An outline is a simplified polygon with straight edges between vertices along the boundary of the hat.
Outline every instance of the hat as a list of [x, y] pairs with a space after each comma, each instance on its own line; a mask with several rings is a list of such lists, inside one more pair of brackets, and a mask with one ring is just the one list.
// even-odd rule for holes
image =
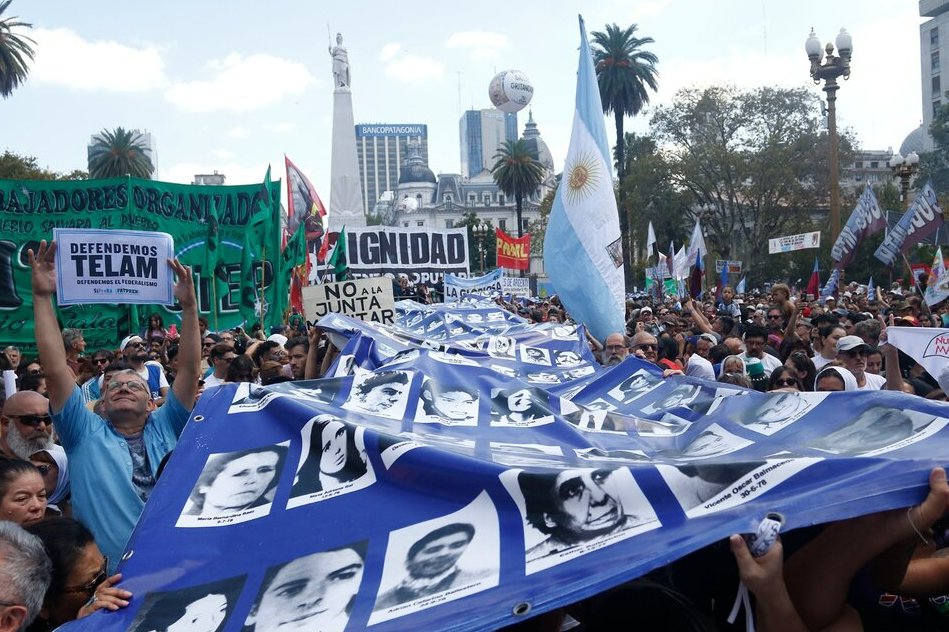
[[837, 353], [850, 351], [861, 348], [864, 348], [869, 351], [872, 347], [866, 343], [863, 339], [858, 336], [852, 335], [848, 335], [839, 339], [836, 344], [836, 349]]
[[646, 306], [640, 310], [640, 314], [645, 314], [643, 313], [649, 312], [650, 314], [653, 313], [653, 312], [651, 308], [652, 307]]
[[745, 360], [745, 365], [746, 371], [751, 378], [762, 377], [765, 373], [764, 367], [760, 360], [753, 358]]
[[276, 333], [269, 336], [266, 340], [276, 342], [282, 346], [285, 345], [288, 340], [288, 338], [280, 333]]
[[137, 335], [129, 335], [122, 340], [119, 347], [120, 352], [124, 352], [125, 348], [127, 347], [129, 343], [136, 339], [143, 342], [141, 337]]
[[713, 345], [719, 344], [718, 340], [715, 335], [707, 332], [704, 332], [698, 336], [699, 339], [703, 339], [709, 342]]
[[911, 315], [902, 316], [895, 318], [894, 323], [901, 323], [907, 326], [919, 327], [919, 321], [915, 316]]
[[836, 304], [837, 299], [833, 296], [831, 295], [827, 297], [826, 296], [825, 302], [828, 301], [834, 301]]

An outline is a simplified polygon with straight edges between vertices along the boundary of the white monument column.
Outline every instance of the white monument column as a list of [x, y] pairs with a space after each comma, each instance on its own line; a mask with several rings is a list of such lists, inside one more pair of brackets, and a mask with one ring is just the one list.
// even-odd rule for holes
[[342, 44], [342, 36], [338, 33], [336, 37], [337, 46], [328, 48], [333, 61], [334, 91], [330, 197], [328, 213], [334, 230], [340, 230], [344, 225], [350, 227], [366, 227], [366, 219], [360, 184], [350, 81], [350, 68], [346, 49]]

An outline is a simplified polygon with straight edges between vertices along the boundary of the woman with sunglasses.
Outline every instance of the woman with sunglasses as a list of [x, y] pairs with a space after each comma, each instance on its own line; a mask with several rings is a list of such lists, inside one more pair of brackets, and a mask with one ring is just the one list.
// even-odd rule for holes
[[803, 351], [795, 351], [790, 354], [785, 362], [784, 366], [792, 372], [801, 381], [805, 391], [812, 391], [817, 371], [811, 358]]
[[770, 377], [768, 391], [795, 392], [799, 392], [804, 390], [802, 381], [792, 370], [785, 366], [781, 366], [774, 369]]
[[37, 522], [45, 517], [47, 503], [45, 483], [39, 470], [30, 461], [15, 459], [0, 460], [0, 519], [14, 522], [23, 526]]
[[28, 531], [41, 539], [52, 564], [52, 580], [44, 598], [43, 605], [37, 617], [27, 632], [40, 632], [53, 629], [67, 622], [87, 616], [98, 610], [117, 610], [128, 605], [132, 593], [114, 586], [121, 580], [121, 574], [107, 575], [108, 560], [97, 546], [90, 531], [79, 522], [70, 518], [58, 517], [44, 520], [27, 527]]

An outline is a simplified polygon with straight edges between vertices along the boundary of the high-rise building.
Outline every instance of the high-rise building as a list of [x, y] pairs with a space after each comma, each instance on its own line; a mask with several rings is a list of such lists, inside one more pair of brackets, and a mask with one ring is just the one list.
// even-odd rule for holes
[[427, 124], [400, 124], [374, 123], [372, 124], [356, 124], [355, 129], [358, 161], [365, 212], [369, 213], [386, 191], [394, 191], [399, 183], [400, 165], [405, 159], [408, 142], [418, 143], [419, 152], [426, 165], [428, 164], [428, 149]]
[[485, 171], [489, 171], [494, 163], [494, 156], [504, 141], [516, 141], [518, 137], [517, 113], [506, 113], [492, 107], [491, 109], [465, 111], [460, 121], [461, 175], [465, 178], [473, 178]]
[[[932, 138], [928, 132], [936, 111], [946, 102], [945, 93], [949, 86], [949, 82], [943, 87], [941, 80], [941, 68], [944, 61], [949, 69], [949, 0], [919, 0], [919, 16], [932, 18], [920, 24], [920, 51], [923, 123], [922, 128], [922, 148], [927, 151], [932, 150], [934, 146]], [[948, 42], [944, 51], [941, 42]]]

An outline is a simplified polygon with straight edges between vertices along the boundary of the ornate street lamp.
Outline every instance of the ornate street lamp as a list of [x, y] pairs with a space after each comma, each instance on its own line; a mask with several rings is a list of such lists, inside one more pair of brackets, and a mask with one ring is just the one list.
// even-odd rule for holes
[[889, 166], [894, 173], [900, 180], [901, 200], [905, 210], [909, 204], [909, 190], [911, 180], [918, 170], [919, 160], [918, 154], [914, 151], [904, 157], [898, 152], [892, 156], [889, 162]]
[[485, 265], [485, 250], [483, 246], [483, 241], [491, 233], [491, 229], [488, 223], [484, 222], [485, 223], [479, 223], [472, 227], [472, 232], [477, 241], [480, 260], [480, 273], [483, 274]]
[[837, 79], [842, 76], [845, 80], [849, 79], [852, 50], [852, 38], [843, 27], [835, 40], [839, 56], [834, 55], [834, 45], [828, 42], [822, 52], [820, 40], [813, 29], [805, 43], [805, 50], [811, 63], [810, 75], [816, 85], [824, 81], [823, 91], [827, 94], [828, 113], [828, 128], [830, 144], [830, 169], [831, 243], [835, 242], [840, 232], [841, 224], [839, 189], [838, 143], [835, 102], [838, 86]]

